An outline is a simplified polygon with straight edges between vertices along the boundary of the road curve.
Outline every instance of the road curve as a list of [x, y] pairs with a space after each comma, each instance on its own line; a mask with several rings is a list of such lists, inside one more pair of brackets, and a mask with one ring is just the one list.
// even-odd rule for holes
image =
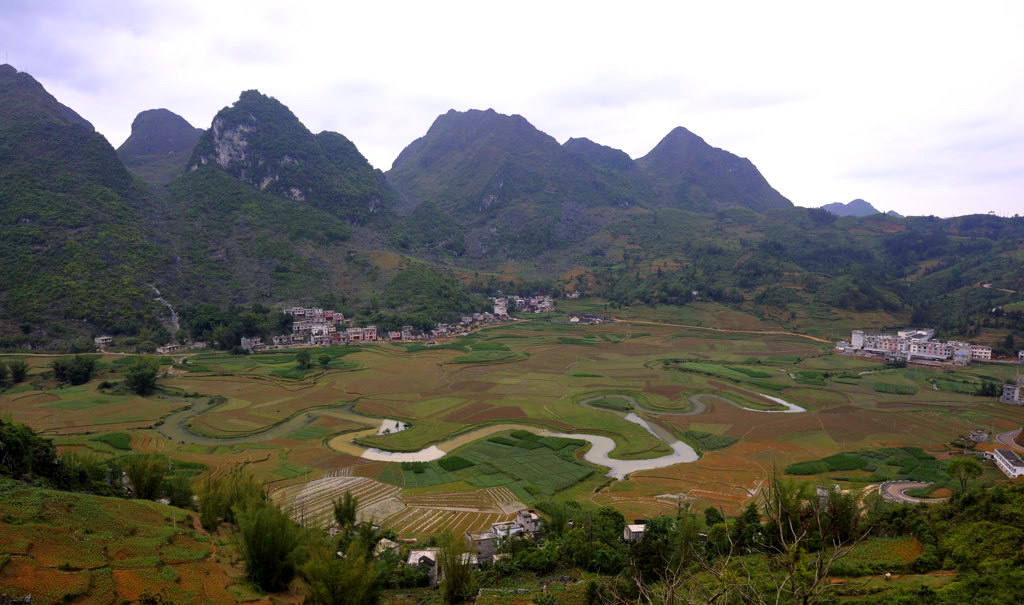
[[996, 436], [996, 441], [1000, 444], [1018, 452], [1024, 452], [1024, 448], [1019, 445], [1014, 441], [1020, 433], [1021, 429], [1001, 433]]
[[919, 503], [931, 504], [945, 502], [949, 498], [918, 498], [906, 495], [905, 492], [911, 489], [926, 487], [932, 483], [912, 481], [892, 481], [883, 483], [880, 487], [879, 491], [884, 499], [890, 501], [911, 504], [921, 504]]

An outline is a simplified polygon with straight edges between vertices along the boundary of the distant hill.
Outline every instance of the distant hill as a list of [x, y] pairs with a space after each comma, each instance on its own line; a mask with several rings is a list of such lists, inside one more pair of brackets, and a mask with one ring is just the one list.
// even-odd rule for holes
[[[1024, 338], [1024, 319], [990, 311], [1015, 300], [1024, 245], [1024, 219], [977, 215], [946, 219], [875, 214], [865, 218], [794, 206], [770, 186], [750, 161], [713, 147], [686, 129], [675, 129], [641, 160], [583, 137], [560, 143], [519, 116], [477, 110], [447, 112], [402, 152], [386, 175], [372, 168], [350, 140], [338, 133], [312, 134], [285, 105], [254, 90], [213, 116], [210, 129], [201, 132], [167, 109], [140, 113], [119, 154], [77, 113], [61, 104], [30, 76], [3, 65], [0, 69], [0, 347], [91, 347], [91, 337], [103, 333], [134, 338], [141, 348], [165, 343], [177, 329], [170, 304], [185, 323], [207, 304], [267, 307], [321, 303], [373, 322], [402, 325], [465, 312], [481, 300], [457, 293], [456, 281], [469, 292], [582, 290], [615, 305], [687, 304], [694, 299], [726, 304], [797, 330], [810, 326], [824, 335], [831, 318], [864, 312], [889, 326], [912, 320], [967, 339], [980, 331]], [[983, 280], [999, 287], [977, 288]]]
[[622, 207], [639, 203], [639, 197], [627, 180], [616, 174], [595, 171], [584, 158], [567, 151], [552, 137], [540, 131], [520, 115], [507, 116], [491, 110], [452, 111], [438, 117], [425, 135], [407, 146], [396, 159], [386, 177], [401, 197], [400, 206], [406, 214], [424, 202], [434, 203], [465, 228], [464, 247], [473, 258], [522, 258], [577, 242], [601, 228], [604, 219], [596, 216], [595, 208], [611, 205]]
[[313, 135], [284, 104], [255, 90], [242, 92], [237, 102], [221, 110], [214, 118], [210, 128], [201, 136], [187, 165], [191, 171], [205, 165], [217, 166], [235, 178], [263, 191], [298, 201], [307, 201], [312, 205], [339, 215], [352, 222], [364, 223], [376, 215], [385, 217], [390, 211], [387, 204], [387, 188], [380, 173], [375, 171], [349, 140], [340, 134], [328, 132]]
[[426, 134], [403, 150], [386, 176], [402, 198], [400, 205], [407, 212], [425, 202], [435, 203], [466, 227], [465, 247], [471, 257], [532, 255], [582, 242], [624, 215], [623, 209], [666, 206], [702, 210], [741, 206], [757, 210], [792, 207], [791, 203], [772, 188], [749, 161], [712, 147], [685, 129], [676, 128], [646, 157], [635, 161], [623, 152], [583, 138], [569, 139], [563, 146], [519, 115], [507, 116], [491, 110], [451, 111], [437, 118]]
[[731, 206], [741, 206], [758, 211], [792, 207], [792, 203], [772, 187], [749, 160], [709, 145], [700, 137], [682, 127], [676, 127], [645, 156], [637, 160], [637, 164], [650, 180], [661, 204], [699, 210], [710, 210]]
[[856, 216], [854, 217], [868, 216], [881, 213], [869, 203], [862, 199], [856, 199], [845, 204], [841, 203], [832, 203], [821, 206], [821, 209], [829, 212], [838, 216]]
[[0, 67], [0, 304], [4, 319], [18, 320], [21, 327], [17, 332], [0, 331], [0, 346], [49, 342], [51, 329], [63, 332], [62, 339], [88, 338], [54, 325], [53, 320], [86, 319], [107, 329], [115, 329], [129, 317], [136, 330], [140, 325], [156, 326], [151, 290], [146, 283], [158, 274], [160, 252], [148, 241], [144, 216], [148, 202], [106, 139], [94, 131], [90, 123], [60, 103], [28, 74], [20, 73], [8, 64]]
[[204, 131], [191, 125], [182, 117], [166, 109], [150, 109], [138, 114], [132, 124], [131, 134], [117, 150], [118, 156], [131, 171], [150, 183], [166, 183], [184, 172], [193, 149]]

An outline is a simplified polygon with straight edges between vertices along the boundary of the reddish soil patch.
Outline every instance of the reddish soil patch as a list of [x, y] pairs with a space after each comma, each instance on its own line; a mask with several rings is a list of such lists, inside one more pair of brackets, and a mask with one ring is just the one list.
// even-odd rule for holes
[[855, 413], [864, 412], [861, 409], [851, 405], [846, 405], [838, 407], [820, 410], [818, 413], [821, 414], [828, 414], [851, 413]]
[[664, 386], [659, 386], [645, 387], [643, 390], [644, 392], [662, 396], [670, 400], [674, 400], [680, 398], [681, 394], [685, 389], [680, 386], [662, 385]]
[[492, 406], [490, 409], [476, 413], [471, 416], [466, 417], [463, 421], [472, 424], [500, 420], [514, 420], [528, 417], [521, 408], [513, 406]]
[[0, 586], [4, 587], [3, 591], [12, 596], [22, 596], [31, 594], [34, 602], [59, 602], [64, 594], [85, 592], [89, 583], [89, 572], [63, 572], [55, 568], [41, 567], [30, 559], [13, 556], [0, 572]]
[[450, 385], [450, 391], [469, 392], [484, 392], [489, 390], [495, 385], [492, 383], [477, 381], [460, 381], [462, 382], [457, 382]]
[[14, 398], [12, 399], [20, 404], [27, 404], [31, 405], [55, 402], [60, 400], [59, 396], [47, 393], [37, 393]]

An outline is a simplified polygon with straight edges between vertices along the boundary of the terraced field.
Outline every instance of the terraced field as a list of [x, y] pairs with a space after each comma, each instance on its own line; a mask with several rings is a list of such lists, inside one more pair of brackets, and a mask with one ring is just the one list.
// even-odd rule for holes
[[[326, 521], [330, 498], [359, 489], [372, 516], [416, 533], [446, 518], [462, 527], [481, 527], [506, 510], [482, 499], [477, 506], [448, 506], [458, 517], [441, 515], [420, 499], [436, 492], [448, 495], [503, 488], [524, 505], [545, 497], [583, 498], [616, 505], [629, 517], [653, 514], [681, 500], [736, 510], [772, 469], [840, 453], [882, 447], [913, 446], [941, 458], [951, 440], [980, 426], [999, 433], [1024, 425], [1024, 410], [970, 394], [981, 381], [1009, 379], [1013, 368], [990, 364], [955, 370], [887, 369], [875, 362], [835, 355], [828, 343], [789, 334], [754, 334], [626, 321], [580, 327], [537, 320], [489, 328], [439, 347], [383, 343], [321, 350], [334, 357], [327, 370], [312, 370], [290, 379], [293, 355], [285, 352], [241, 357], [214, 353], [196, 354], [171, 377], [159, 380], [164, 390], [147, 399], [99, 390], [99, 380], [120, 380], [114, 357], [104, 361], [104, 373], [85, 386], [61, 388], [45, 379], [46, 358], [33, 358], [30, 383], [0, 394], [0, 409], [55, 438], [58, 445], [113, 457], [121, 452], [91, 436], [127, 433], [132, 450], [161, 452], [177, 460], [206, 464], [214, 475], [241, 464], [266, 483], [279, 502], [301, 504], [301, 514], [317, 525]], [[698, 460], [645, 468], [611, 482], [604, 469], [582, 459], [595, 448], [588, 444], [568, 458], [545, 462], [547, 471], [531, 476], [532, 461], [526, 453], [494, 472], [487, 462], [500, 458], [502, 443], [486, 441], [511, 429], [535, 433], [601, 437], [610, 441], [609, 459], [649, 462], [668, 455], [673, 438], [705, 444]], [[448, 472], [436, 464], [417, 474], [382, 456], [373, 461], [367, 450], [414, 453], [432, 447], [437, 459], [475, 449], [481, 456], [466, 455], [473, 467]], [[408, 424], [408, 430], [378, 435], [382, 417]], [[404, 509], [372, 508], [392, 498]], [[349, 468], [349, 479], [328, 474]]]

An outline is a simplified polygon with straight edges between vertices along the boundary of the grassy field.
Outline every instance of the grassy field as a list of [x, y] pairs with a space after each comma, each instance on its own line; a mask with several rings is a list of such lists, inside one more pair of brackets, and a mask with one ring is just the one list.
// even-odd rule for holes
[[[989, 363], [955, 370], [889, 369], [874, 361], [835, 355], [829, 343], [785, 333], [757, 334], [750, 330], [784, 331], [773, 321], [734, 317], [733, 311], [703, 302], [683, 310], [638, 314], [628, 321], [579, 326], [538, 319], [489, 328], [439, 346], [376, 344], [310, 350], [315, 362], [321, 353], [332, 358], [327, 368], [297, 372], [293, 351], [239, 356], [211, 352], [192, 355], [159, 383], [161, 390], [145, 398], [98, 389], [99, 381], [119, 382], [124, 364], [105, 357], [103, 373], [86, 385], [62, 388], [47, 378], [47, 357], [31, 357], [30, 382], [0, 393], [0, 409], [52, 437], [61, 448], [86, 448], [102, 456], [124, 455], [124, 447], [206, 465], [216, 474], [243, 463], [273, 490], [308, 483], [340, 470], [397, 487], [400, 501], [412, 495], [506, 489], [522, 503], [548, 494], [616, 505], [628, 518], [668, 511], [677, 495], [735, 512], [773, 470], [846, 452], [913, 447], [941, 461], [952, 451], [951, 441], [979, 427], [998, 433], [1024, 425], [1024, 410], [973, 395], [982, 382], [1011, 379], [1015, 367]], [[379, 426], [381, 417], [409, 423], [409, 429], [384, 435], [362, 434], [358, 443], [391, 451], [414, 451], [486, 427], [504, 424], [610, 437], [616, 444], [611, 456], [626, 459], [654, 458], [670, 452], [663, 441], [621, 416], [633, 412], [691, 443], [703, 453], [697, 462], [638, 472], [623, 481], [607, 482], [598, 468], [579, 459], [579, 451], [534, 447], [505, 433], [513, 445], [482, 439], [448, 452], [473, 464], [453, 471], [431, 462], [419, 472], [394, 463], [371, 462], [325, 445], [334, 436]], [[876, 471], [854, 470], [802, 476], [816, 482], [846, 471], [862, 483]], [[776, 397], [807, 409], [806, 413], [775, 413], [783, 407], [764, 396]], [[729, 323], [741, 333], [710, 329]], [[666, 325], [677, 320], [708, 329]]]

